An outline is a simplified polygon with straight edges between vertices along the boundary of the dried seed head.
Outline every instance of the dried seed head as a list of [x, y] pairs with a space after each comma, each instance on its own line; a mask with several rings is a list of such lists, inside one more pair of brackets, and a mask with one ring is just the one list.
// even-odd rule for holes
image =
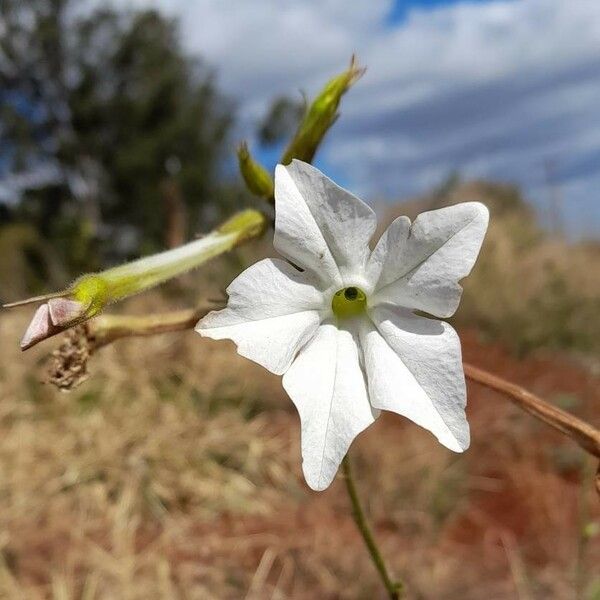
[[51, 354], [51, 361], [48, 372], [48, 382], [63, 391], [69, 391], [79, 386], [89, 377], [88, 362], [90, 355], [90, 341], [88, 337], [87, 328], [84, 324], [66, 331], [65, 339], [58, 349]]

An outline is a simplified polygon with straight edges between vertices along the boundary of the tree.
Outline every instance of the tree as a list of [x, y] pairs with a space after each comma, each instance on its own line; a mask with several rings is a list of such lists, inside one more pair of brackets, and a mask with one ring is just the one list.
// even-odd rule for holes
[[[187, 213], [188, 235], [197, 228], [206, 208], [218, 202], [219, 170], [232, 120], [232, 104], [217, 91], [213, 74], [201, 62], [186, 55], [179, 44], [177, 23], [154, 11], [119, 12], [110, 8], [88, 13], [78, 12], [75, 0], [4, 0], [0, 5], [0, 20], [4, 28], [0, 38], [0, 173], [25, 175], [21, 183], [24, 190], [15, 212], [36, 221], [43, 235], [67, 241], [71, 252], [73, 235], [90, 240], [109, 238], [118, 258], [165, 246], [165, 217], [174, 212]], [[39, 172], [48, 174], [40, 184]]]

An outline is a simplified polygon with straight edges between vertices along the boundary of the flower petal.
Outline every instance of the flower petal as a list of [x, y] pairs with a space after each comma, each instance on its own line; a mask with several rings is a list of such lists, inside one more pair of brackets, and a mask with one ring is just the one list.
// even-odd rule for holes
[[339, 329], [329, 321], [320, 326], [315, 337], [300, 353], [283, 378], [283, 386], [296, 406], [301, 420], [301, 440], [303, 460], [303, 471], [308, 485], [313, 489], [319, 491], [326, 489], [334, 478], [340, 463], [355, 437], [374, 421], [375, 415], [369, 403], [365, 382], [359, 359], [359, 350], [352, 331], [345, 329]]
[[238, 347], [238, 353], [260, 364], [275, 374], [282, 374], [289, 368], [299, 349], [307, 343], [314, 334], [321, 320], [321, 311], [327, 308], [322, 291], [318, 289], [315, 279], [310, 274], [301, 272], [280, 259], [265, 259], [248, 268], [231, 283], [227, 290], [229, 300], [226, 309], [211, 312], [198, 323], [196, 330], [203, 336], [215, 339], [232, 339]]
[[423, 213], [417, 217], [411, 227], [407, 229], [408, 222], [404, 216], [393, 222], [382, 237], [372, 255], [367, 270], [372, 278], [379, 274], [371, 304], [390, 303], [424, 311], [439, 317], [449, 317], [457, 310], [462, 291], [458, 281], [469, 274], [476, 260], [487, 228], [489, 215], [486, 207], [481, 203], [469, 202]]
[[396, 280], [400, 269], [403, 268], [403, 259], [410, 231], [411, 223], [410, 219], [405, 216], [400, 216], [392, 222], [385, 232], [383, 233], [371, 255], [367, 264], [367, 276], [372, 285], [373, 289], [377, 290], [383, 288]]
[[461, 354], [460, 341], [454, 329], [448, 323], [416, 316], [409, 311], [387, 306], [380, 306], [369, 311], [376, 328], [363, 327], [361, 337], [372, 405], [376, 408], [393, 411], [406, 417], [432, 432], [443, 445], [456, 452], [461, 452], [468, 448], [470, 440], [469, 429], [465, 414], [466, 390]]
[[344, 284], [359, 283], [356, 279], [357, 274], [362, 274], [370, 253], [369, 243], [376, 227], [375, 213], [363, 202], [337, 185], [311, 165], [295, 160], [289, 166], [277, 165], [275, 177], [275, 191], [276, 213], [274, 245], [278, 252], [300, 267], [311, 271], [341, 288]]

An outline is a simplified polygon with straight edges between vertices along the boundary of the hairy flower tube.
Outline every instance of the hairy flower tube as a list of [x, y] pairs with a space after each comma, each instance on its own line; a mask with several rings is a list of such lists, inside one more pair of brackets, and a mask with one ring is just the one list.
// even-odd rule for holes
[[394, 411], [433, 433], [448, 448], [459, 453], [469, 446], [470, 436], [465, 414], [466, 392], [459, 337], [451, 326], [442, 321], [417, 315], [416, 310], [440, 318], [450, 317], [457, 309], [462, 290], [458, 282], [472, 270], [487, 228], [489, 213], [483, 204], [470, 202], [423, 213], [412, 224], [406, 216], [395, 219], [371, 252], [369, 245], [376, 228], [376, 216], [368, 206], [308, 164], [295, 160], [288, 166], [277, 166], [275, 180], [276, 217], [274, 239], [275, 249], [290, 262], [270, 258], [254, 264], [235, 279], [227, 290], [229, 297], [226, 309], [210, 313], [197, 324], [197, 331], [208, 338], [234, 340], [239, 353], [283, 378], [283, 385], [300, 414], [304, 478], [312, 489], [327, 489], [354, 438], [375, 420], [382, 410]]
[[201, 265], [210, 259], [231, 249], [250, 238], [259, 236], [267, 225], [267, 218], [259, 211], [249, 209], [236, 214], [211, 233], [182, 246], [97, 273], [83, 275], [74, 282], [70, 288], [63, 292], [15, 303], [11, 306], [43, 300], [48, 301], [38, 307], [21, 341], [21, 349], [26, 350], [43, 340], [96, 316], [108, 305], [148, 289]]

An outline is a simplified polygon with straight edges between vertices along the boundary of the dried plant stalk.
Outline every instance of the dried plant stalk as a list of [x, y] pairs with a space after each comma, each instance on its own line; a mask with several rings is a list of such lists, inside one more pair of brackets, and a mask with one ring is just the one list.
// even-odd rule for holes
[[[467, 378], [507, 396], [513, 403], [526, 412], [564, 434], [570, 436], [582, 449], [600, 459], [600, 431], [588, 423], [547, 402], [521, 386], [468, 363], [464, 363], [464, 370]], [[121, 338], [137, 336], [147, 336], [167, 332], [180, 331], [193, 328], [198, 321], [211, 310], [220, 306], [204, 306], [198, 308], [145, 316], [107, 315], [100, 316], [87, 324], [87, 335], [92, 352]]]
[[600, 459], [600, 431], [591, 425], [549, 403], [522, 387], [518, 385], [470, 364], [464, 362], [464, 370], [467, 378], [509, 397], [510, 400], [520, 408], [564, 434], [570, 436], [582, 449]]

